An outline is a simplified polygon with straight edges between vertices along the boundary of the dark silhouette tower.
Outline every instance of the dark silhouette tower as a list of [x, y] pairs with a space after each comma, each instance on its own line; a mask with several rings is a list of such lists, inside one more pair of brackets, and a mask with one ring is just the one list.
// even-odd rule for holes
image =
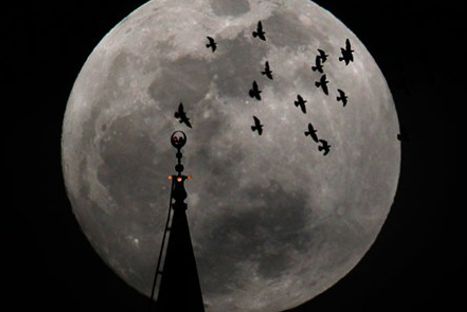
[[[186, 136], [182, 131], [178, 131], [172, 134], [171, 141], [172, 145], [177, 149], [177, 165], [174, 167], [178, 174], [169, 176], [172, 183], [168, 216], [155, 275], [151, 296], [151, 311], [164, 312], [174, 312], [183, 311], [204, 312], [204, 307], [195, 258], [192, 245], [186, 213], [187, 205], [184, 201], [188, 197], [183, 183], [191, 178], [181, 174], [184, 168], [181, 162], [182, 155], [181, 148], [186, 144]], [[160, 279], [159, 291], [156, 304], [152, 305], [154, 292], [159, 275]], [[162, 261], [167, 233], [169, 236], [163, 264], [163, 269], [160, 270]]]

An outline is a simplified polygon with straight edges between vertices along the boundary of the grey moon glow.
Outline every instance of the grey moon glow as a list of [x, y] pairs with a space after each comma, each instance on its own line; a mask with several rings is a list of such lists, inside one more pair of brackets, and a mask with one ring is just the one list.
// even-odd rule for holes
[[[375, 240], [390, 210], [398, 183], [400, 164], [399, 124], [392, 96], [382, 73], [362, 42], [331, 13], [307, 0], [153, 0], [137, 9], [110, 31], [89, 56], [74, 84], [65, 113], [62, 138], [62, 162], [67, 191], [76, 217], [83, 231], [98, 254], [129, 285], [148, 296], [150, 291], [168, 207], [170, 182], [166, 177], [174, 172], [175, 150], [170, 143], [171, 132], [182, 129], [189, 141], [183, 149], [185, 173], [194, 177], [187, 184], [187, 212], [206, 311], [282, 311], [304, 303], [332, 286], [358, 263]], [[323, 66], [329, 82], [329, 97], [314, 85], [321, 75], [310, 69], [320, 48], [330, 56]], [[332, 150], [326, 157], [304, 133], [310, 121], [318, 131], [318, 136], [327, 140]], [[348, 37], [352, 43], [355, 60], [347, 66], [338, 59]], [[178, 122], [173, 116], [181, 101], [184, 105], [193, 129]], [[248, 92], [254, 79], [263, 91], [261, 102], [249, 97]], [[266, 33], [267, 41], [251, 37], [260, 19]], [[298, 94], [308, 101], [306, 115], [293, 104]], [[250, 130], [256, 115], [264, 126], [263, 136]], [[337, 89], [345, 90], [349, 98], [346, 107], [336, 101]], [[206, 47], [206, 36], [214, 37], [219, 47], [214, 53]], [[261, 75], [266, 60], [270, 63], [274, 80]]]

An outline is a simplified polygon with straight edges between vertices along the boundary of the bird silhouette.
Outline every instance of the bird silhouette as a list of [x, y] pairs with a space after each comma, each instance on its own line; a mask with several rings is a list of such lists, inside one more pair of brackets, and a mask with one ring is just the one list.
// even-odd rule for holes
[[325, 79], [327, 79], [326, 74], [325, 74], [321, 76], [320, 81], [315, 82], [315, 85], [318, 89], [319, 88], [321, 87], [324, 93], [327, 95], [329, 94], [329, 91], [327, 85], [330, 82]]
[[257, 29], [256, 30], [252, 32], [252, 35], [255, 39], [256, 37], [264, 41], [266, 41], [265, 32], [264, 33], [262, 23], [260, 20], [257, 25]]
[[306, 112], [306, 108], [305, 104], [307, 101], [303, 99], [304, 98], [300, 95], [297, 95], [297, 99], [294, 103], [296, 107], [300, 107], [301, 111], [305, 114]]
[[308, 126], [308, 130], [304, 132], [305, 136], [310, 136], [313, 140], [314, 142], [318, 143], [319, 141], [317, 134], [317, 130], [315, 129], [311, 123], [309, 123]]
[[338, 89], [339, 96], [337, 98], [337, 102], [342, 101], [344, 107], [345, 107], [348, 101], [348, 97], [345, 93], [345, 92], [340, 89]]
[[178, 109], [179, 110], [174, 113], [174, 117], [178, 119], [180, 123], [184, 123], [190, 128], [192, 128], [192, 126], [189, 119], [186, 115], [185, 111], [184, 110], [183, 103], [180, 103]]
[[326, 140], [321, 140], [320, 138], [319, 142], [322, 144], [318, 146], [318, 150], [324, 152], [323, 155], [326, 156], [330, 151], [331, 144], [330, 146]]
[[270, 68], [269, 62], [267, 61], [266, 60], [265, 67], [264, 71], [261, 72], [262, 75], [264, 75], [270, 79], [273, 80], [272, 72]]
[[321, 62], [322, 61], [319, 55], [317, 57], [316, 55], [315, 61], [315, 65], [310, 68], [314, 71], [318, 71], [319, 73], [323, 73], [323, 66]]
[[211, 48], [212, 52], [215, 52], [217, 48], [217, 44], [213, 38], [208, 36], [207, 37], [208, 41], [210, 41], [206, 45], [207, 48]]
[[327, 60], [328, 56], [325, 52], [324, 50], [320, 49], [318, 49], [319, 55], [320, 60], [321, 58], [321, 63], [325, 63]]
[[262, 135], [263, 131], [263, 125], [261, 124], [259, 119], [255, 116], [253, 116], [254, 121], [254, 125], [252, 127], [251, 125], [252, 132], [257, 131], [259, 135]]
[[262, 91], [259, 88], [256, 82], [257, 81], [253, 81], [253, 83], [252, 87], [249, 91], [249, 93], [250, 97], [255, 98], [258, 100], [261, 100], [261, 95], [260, 95]]
[[348, 39], [346, 39], [346, 44], [345, 48], [341, 48], [341, 52], [342, 56], [340, 58], [339, 56], [339, 61], [344, 61], [347, 66], [349, 63], [354, 61], [354, 59], [353, 54], [354, 50], [352, 50], [350, 40]]

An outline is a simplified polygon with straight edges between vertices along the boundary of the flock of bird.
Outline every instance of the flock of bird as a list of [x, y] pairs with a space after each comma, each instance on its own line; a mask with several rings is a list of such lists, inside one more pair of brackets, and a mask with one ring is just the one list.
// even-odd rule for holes
[[[320, 80], [315, 82], [315, 86], [322, 89], [325, 95], [329, 95], [328, 81], [324, 69], [324, 64], [329, 57], [324, 50], [318, 49], [318, 54], [315, 59], [315, 64], [310, 68], [314, 72], [318, 72], [322, 74]], [[317, 131], [313, 126], [312, 123], [308, 123], [308, 129], [304, 132], [305, 136], [309, 136], [314, 142], [318, 144], [318, 151], [322, 151], [324, 156], [330, 152], [331, 144], [330, 146], [326, 140], [318, 138]], [[345, 62], [346, 66], [354, 61], [352, 48], [349, 39], [346, 39], [345, 47], [341, 49], [341, 55], [338, 61]], [[190, 129], [192, 126], [184, 110], [182, 102], [180, 103], [178, 110], [174, 115], [181, 123], [185, 123]], [[256, 30], [252, 32], [252, 37], [266, 42], [266, 33], [263, 28], [262, 22], [260, 20], [257, 25]], [[262, 101], [261, 93], [262, 93], [255, 79], [249, 92], [249, 96], [259, 101]], [[258, 117], [253, 116], [254, 123], [251, 127], [252, 132], [257, 131], [258, 135], [262, 135], [264, 126]], [[298, 108], [306, 115], [306, 105], [307, 101], [299, 94], [293, 104]], [[272, 81], [274, 79], [270, 64], [267, 60], [264, 65], [264, 70], [260, 73]], [[348, 97], [343, 90], [337, 89], [338, 95], [336, 99], [345, 107], [348, 102]], [[207, 36], [208, 43], [206, 44], [206, 48], [210, 48], [213, 53], [217, 50], [217, 44], [214, 38]]]

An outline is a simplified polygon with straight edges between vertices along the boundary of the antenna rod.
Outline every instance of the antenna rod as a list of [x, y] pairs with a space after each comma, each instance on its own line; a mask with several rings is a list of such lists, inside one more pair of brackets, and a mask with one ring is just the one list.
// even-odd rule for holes
[[160, 270], [161, 261], [162, 257], [167, 234], [171, 215], [172, 206], [173, 192], [175, 180], [172, 178], [171, 190], [170, 195], [169, 207], [166, 220], [164, 233], [163, 236], [160, 250], [159, 254], [156, 268], [153, 281], [151, 292], [149, 308], [150, 312], [154, 303], [154, 298], [155, 290], [157, 282], [157, 278], [159, 274]]

